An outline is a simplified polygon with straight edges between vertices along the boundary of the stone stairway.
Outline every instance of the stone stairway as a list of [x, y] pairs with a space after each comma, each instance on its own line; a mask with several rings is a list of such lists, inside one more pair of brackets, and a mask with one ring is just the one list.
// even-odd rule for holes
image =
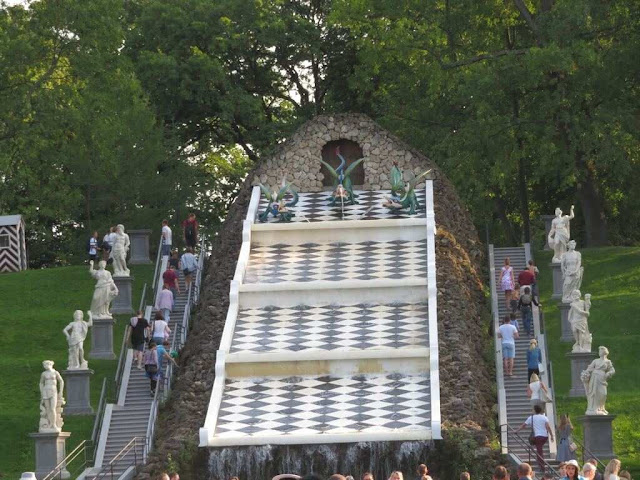
[[[513, 377], [504, 377], [506, 400], [507, 424], [513, 428], [520, 426], [533, 412], [527, 392], [528, 387], [526, 352], [528, 350], [530, 338], [526, 333], [518, 310], [516, 314], [518, 319], [520, 338], [516, 340], [516, 355], [514, 363]], [[500, 275], [504, 260], [508, 257], [513, 268], [516, 281], [519, 273], [527, 264], [528, 260], [525, 246], [520, 247], [494, 248], [494, 264], [496, 275], [496, 282], [498, 297], [498, 307], [499, 317], [501, 322], [505, 315], [510, 312], [505, 303], [505, 298], [500, 286]], [[528, 427], [519, 432], [518, 437], [510, 432], [508, 436], [508, 452], [518, 457], [518, 461], [530, 463], [536, 474], [538, 469], [535, 450], [527, 443], [530, 432]], [[544, 445], [544, 458], [555, 470], [558, 462], [551, 458], [549, 443]], [[534, 305], [534, 317], [538, 314], [537, 309]]]
[[231, 290], [231, 302], [216, 364], [216, 377], [205, 425], [200, 432], [201, 446], [288, 445], [439, 439], [439, 393], [433, 391], [433, 380], [437, 378], [437, 339], [435, 292], [430, 297], [428, 264], [431, 257], [425, 215], [385, 218], [383, 209], [363, 221], [356, 220], [363, 206], [353, 206], [354, 213], [337, 214], [326, 205], [326, 195], [302, 194], [300, 204], [306, 206], [302, 216], [310, 222], [255, 224], [251, 204], [243, 234], [244, 241]]
[[[104, 468], [110, 473], [104, 478], [110, 478], [113, 471], [113, 479], [118, 478], [133, 464], [140, 463], [143, 449], [140, 445], [137, 449], [132, 449], [124, 455], [110, 468], [109, 464], [116, 456], [135, 437], [146, 438], [153, 399], [150, 393], [150, 381], [143, 370], [138, 370], [132, 355], [132, 349], [128, 350], [117, 404], [107, 405], [106, 414], [104, 418], [101, 437], [99, 441], [95, 467], [84, 476], [88, 480], [104, 477], [97, 475]], [[187, 302], [188, 293], [185, 285], [183, 273], [179, 271], [179, 281], [181, 292], [176, 298], [174, 308], [170, 316], [169, 326], [172, 331], [170, 341], [178, 334]], [[162, 368], [166, 370], [167, 363], [165, 359]], [[154, 312], [150, 315], [153, 319]]]

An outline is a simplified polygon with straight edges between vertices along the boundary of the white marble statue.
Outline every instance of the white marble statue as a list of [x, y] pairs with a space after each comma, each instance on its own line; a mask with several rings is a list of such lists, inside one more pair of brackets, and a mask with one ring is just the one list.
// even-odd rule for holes
[[567, 247], [570, 237], [570, 220], [574, 218], [574, 206], [572, 205], [570, 210], [570, 214], [563, 216], [561, 208], [556, 208], [555, 213], [555, 217], [552, 221], [551, 228], [548, 235], [548, 244], [554, 251], [552, 262], [555, 263], [560, 263], [562, 255], [567, 251]]
[[93, 319], [111, 319], [112, 316], [109, 310], [111, 301], [119, 294], [118, 289], [113, 280], [110, 272], [106, 270], [106, 262], [101, 260], [98, 264], [99, 268], [96, 270], [93, 269], [93, 261], [90, 261], [90, 266], [89, 271], [92, 277], [97, 280], [92, 300], [90, 309]]
[[112, 253], [114, 274], [112, 275], [117, 277], [122, 276], [130, 276], [130, 271], [127, 267], [126, 258], [130, 245], [129, 235], [125, 233], [124, 225], [120, 224], [116, 226], [115, 239], [112, 248]]
[[68, 345], [68, 369], [88, 369], [88, 364], [84, 357], [83, 343], [88, 333], [89, 327], [93, 325], [91, 311], [87, 312], [89, 320], [86, 323], [83, 319], [83, 312], [80, 310], [76, 310], [73, 315], [74, 321], [69, 324], [62, 330], [67, 339]]
[[49, 360], [42, 361], [44, 370], [41, 375], [39, 384], [41, 397], [40, 408], [40, 415], [39, 432], [47, 433], [58, 432], [62, 430], [63, 423], [62, 416], [62, 408], [66, 402], [63, 397], [64, 385], [64, 381], [60, 374], [53, 368], [54, 362]]
[[588, 322], [588, 318], [590, 314], [591, 302], [591, 295], [586, 293], [583, 301], [581, 298], [581, 292], [578, 290], [573, 290], [570, 297], [570, 309], [568, 315], [568, 320], [571, 327], [575, 342], [571, 352], [591, 352], [592, 335], [589, 331]]
[[565, 303], [571, 303], [571, 295], [574, 290], [579, 290], [581, 286], [584, 270], [581, 264], [581, 253], [575, 250], [576, 244], [575, 240], [570, 240], [567, 245], [568, 250], [562, 255], [561, 262], [561, 269], [563, 277], [563, 292], [562, 301]]
[[609, 353], [608, 349], [603, 346], [599, 346], [599, 358], [592, 361], [586, 370], [581, 373], [581, 378], [584, 385], [587, 398], [587, 406], [586, 415], [607, 415], [608, 413], [605, 408], [607, 393], [608, 379], [616, 373], [611, 361], [607, 357]]

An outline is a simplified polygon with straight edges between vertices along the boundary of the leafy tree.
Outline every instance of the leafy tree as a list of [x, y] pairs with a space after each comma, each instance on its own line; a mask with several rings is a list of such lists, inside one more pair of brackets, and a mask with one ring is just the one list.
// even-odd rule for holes
[[163, 174], [158, 170], [166, 154], [164, 140], [127, 57], [119, 54], [124, 38], [122, 5], [110, 0], [95, 0], [91, 2], [62, 0], [34, 2], [28, 10], [18, 5], [0, 10], [0, 56], [7, 59], [0, 68], [3, 88], [0, 92], [0, 158], [2, 186], [0, 194], [0, 211], [24, 214], [27, 220], [30, 258], [33, 265], [48, 264], [71, 259], [83, 250], [90, 229], [103, 230], [114, 223], [149, 225], [153, 218], [157, 223], [173, 193], [173, 174]]

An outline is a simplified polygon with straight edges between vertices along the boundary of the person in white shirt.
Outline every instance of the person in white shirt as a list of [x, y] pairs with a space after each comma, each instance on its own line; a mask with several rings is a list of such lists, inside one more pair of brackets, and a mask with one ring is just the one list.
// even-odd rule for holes
[[540, 405], [544, 407], [545, 399], [544, 400], [540, 392], [544, 391], [548, 397], [549, 393], [547, 388], [544, 384], [539, 378], [537, 374], [533, 373], [530, 378], [530, 382], [527, 388], [527, 393], [530, 398], [531, 406]]
[[88, 252], [89, 256], [89, 260], [95, 261], [94, 262], [94, 264], [98, 260], [97, 256], [98, 252], [98, 232], [96, 231], [95, 230], [89, 240]]
[[154, 320], [151, 325], [150, 329], [151, 337], [156, 344], [162, 344], [164, 340], [169, 338], [171, 331], [161, 312], [157, 310]]
[[168, 220], [162, 220], [162, 255], [166, 256], [170, 255], [172, 244], [172, 231], [168, 224]]
[[518, 332], [514, 325], [511, 324], [511, 319], [509, 314], [507, 314], [504, 319], [504, 323], [498, 328], [498, 336], [501, 340], [502, 349], [503, 355], [504, 375], [511, 377], [513, 374], [513, 369], [515, 354], [515, 339], [519, 338]]
[[554, 438], [553, 432], [550, 426], [547, 417], [542, 413], [543, 409], [539, 404], [534, 407], [534, 414], [528, 417], [523, 424], [519, 426], [515, 431], [518, 432], [527, 426], [531, 427], [537, 453], [537, 461], [541, 472], [545, 472], [545, 463], [543, 451], [543, 447], [550, 437], [552, 441]]

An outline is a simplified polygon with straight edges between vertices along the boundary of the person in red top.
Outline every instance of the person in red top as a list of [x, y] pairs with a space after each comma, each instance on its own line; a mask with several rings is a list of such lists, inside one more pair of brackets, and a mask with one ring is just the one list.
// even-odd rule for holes
[[526, 269], [522, 271], [521, 271], [518, 276], [518, 282], [522, 288], [522, 286], [529, 286], [535, 283], [536, 278], [534, 273], [529, 270], [530, 269]]
[[199, 226], [194, 213], [189, 213], [188, 218], [182, 223], [184, 240], [187, 247], [195, 248], [198, 242], [198, 230]]
[[166, 286], [173, 292], [174, 303], [175, 305], [175, 300], [180, 293], [180, 291], [178, 279], [178, 275], [177, 275], [173, 265], [170, 264], [168, 269], [163, 273], [163, 281]]

